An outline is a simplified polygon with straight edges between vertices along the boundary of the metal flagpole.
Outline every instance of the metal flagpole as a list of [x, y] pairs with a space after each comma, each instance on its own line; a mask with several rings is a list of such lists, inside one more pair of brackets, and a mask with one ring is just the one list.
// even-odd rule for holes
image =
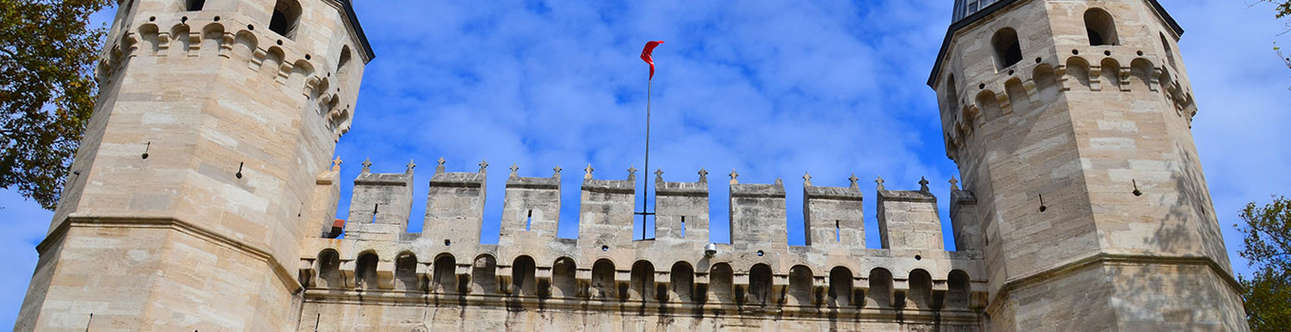
[[642, 177], [644, 182], [644, 189], [642, 193], [643, 205], [642, 207], [643, 211], [638, 213], [642, 216], [642, 240], [646, 240], [647, 220], [647, 216], [653, 214], [650, 210], [648, 205], [649, 177], [649, 149], [650, 127], [650, 100], [652, 92], [652, 78], [648, 80], [647, 100], [646, 119], [645, 161], [645, 168], [643, 171], [644, 176]]

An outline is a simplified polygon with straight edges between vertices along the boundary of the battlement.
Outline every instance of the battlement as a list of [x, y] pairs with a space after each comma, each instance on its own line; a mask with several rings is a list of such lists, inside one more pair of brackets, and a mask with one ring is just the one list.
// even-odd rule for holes
[[[177, 64], [181, 61], [189, 61], [194, 65], [212, 68], [224, 66], [226, 60], [245, 64], [245, 68], [258, 78], [274, 83], [270, 85], [297, 93], [309, 99], [327, 129], [332, 131], [333, 142], [348, 131], [352, 122], [353, 104], [356, 98], [363, 66], [350, 64], [351, 52], [348, 46], [343, 46], [338, 59], [327, 59], [316, 54], [338, 53], [332, 50], [312, 50], [309, 45], [276, 34], [263, 27], [257, 28], [257, 21], [239, 12], [206, 11], [202, 12], [138, 12], [130, 17], [135, 21], [120, 27], [119, 38], [110, 39], [95, 69], [95, 78], [101, 86], [109, 86], [117, 83], [123, 70], [129, 63], [142, 57], [145, 64], [161, 62]], [[359, 52], [366, 62], [370, 55]]]
[[[300, 279], [317, 296], [398, 302], [421, 297], [436, 299], [464, 298], [481, 305], [517, 303], [565, 306], [591, 305], [617, 311], [618, 303], [658, 303], [665, 308], [774, 308], [805, 313], [828, 308], [850, 315], [893, 314], [905, 310], [907, 319], [932, 319], [938, 311], [944, 320], [974, 321], [973, 310], [985, 305], [986, 285], [980, 254], [976, 251], [943, 251], [934, 197], [926, 191], [890, 191], [878, 186], [880, 231], [886, 243], [883, 249], [864, 248], [863, 197], [853, 175], [850, 187], [817, 187], [804, 175], [804, 230], [808, 239], [804, 246], [788, 246], [784, 182], [770, 184], [740, 183], [732, 170], [730, 184], [731, 244], [711, 244], [717, 250], [708, 252], [708, 173], [702, 169], [696, 182], [667, 182], [662, 171], [656, 172], [656, 238], [633, 241], [636, 169], [629, 170], [625, 180], [595, 179], [591, 165], [585, 169], [580, 199], [578, 239], [556, 237], [560, 205], [560, 167], [549, 177], [522, 177], [513, 165], [506, 184], [498, 245], [479, 243], [487, 163], [481, 163], [478, 172], [448, 173], [441, 162], [430, 182], [425, 225], [421, 233], [396, 234], [394, 226], [383, 237], [362, 233], [342, 239], [308, 239], [301, 252]], [[376, 174], [365, 171], [356, 179], [352, 210], [346, 232], [386, 223], [380, 211], [369, 221], [366, 206], [378, 201], [402, 204], [412, 167], [404, 173]]]

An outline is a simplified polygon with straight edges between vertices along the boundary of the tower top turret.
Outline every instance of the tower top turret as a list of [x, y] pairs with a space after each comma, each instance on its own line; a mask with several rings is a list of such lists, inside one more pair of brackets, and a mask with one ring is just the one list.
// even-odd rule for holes
[[[956, 0], [952, 13], [952, 20], [944, 39], [932, 71], [926, 84], [935, 89], [936, 79], [941, 71], [952, 38], [957, 31], [979, 20], [1013, 4], [1020, 0]], [[1183, 29], [1160, 4], [1157, 0], [1143, 0], [1149, 3], [1156, 13], [1173, 31], [1176, 39], [1183, 34]]]

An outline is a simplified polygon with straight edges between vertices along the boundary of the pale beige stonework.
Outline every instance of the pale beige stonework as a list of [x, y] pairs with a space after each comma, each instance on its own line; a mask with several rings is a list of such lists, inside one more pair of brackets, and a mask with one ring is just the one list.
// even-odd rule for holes
[[[815, 187], [804, 174], [803, 211], [787, 211], [785, 183], [744, 183], [731, 171], [728, 220], [710, 220], [708, 171], [700, 170], [694, 182], [669, 182], [660, 172], [648, 175], [657, 188], [655, 239], [633, 241], [636, 171], [507, 169], [499, 244], [480, 244], [489, 165], [439, 161], [430, 180], [423, 229], [406, 229], [413, 203], [415, 163], [395, 173], [376, 173], [366, 161], [354, 187], [344, 239], [328, 238], [339, 199], [339, 163], [330, 162], [336, 140], [348, 129], [364, 65], [373, 58], [345, 2], [332, 0], [208, 0], [200, 11], [187, 11], [181, 0], [126, 0], [116, 18], [99, 75], [103, 92], [47, 238], [39, 245], [40, 259], [15, 329], [23, 331], [241, 331], [838, 330], [914, 331], [1245, 330], [1241, 307], [1188, 126], [1196, 110], [1168, 16], [1148, 0], [1086, 1], [1006, 0], [952, 27], [930, 83], [938, 92], [948, 154], [960, 167], [964, 185], [948, 195], [956, 251], [945, 251], [935, 195], [916, 185], [913, 178], [879, 184], [872, 197], [883, 249], [864, 248], [864, 198], [856, 177], [849, 187]], [[1112, 14], [1118, 34], [1117, 45], [1089, 46], [1083, 14], [1095, 6]], [[1023, 61], [1001, 66], [991, 38], [1005, 26], [1016, 30]], [[556, 237], [562, 204], [578, 204], [578, 239]], [[788, 214], [803, 213], [806, 247], [787, 244]], [[286, 37], [268, 28], [274, 8], [300, 17]], [[709, 244], [711, 222], [731, 223], [731, 244]], [[560, 188], [561, 176], [583, 176], [581, 188]], [[580, 190], [578, 202], [561, 202], [561, 190]]]

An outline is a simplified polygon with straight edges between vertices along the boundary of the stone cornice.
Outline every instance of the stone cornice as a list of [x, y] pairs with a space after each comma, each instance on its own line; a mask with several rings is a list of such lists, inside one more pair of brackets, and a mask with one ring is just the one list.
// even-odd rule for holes
[[605, 300], [574, 298], [543, 298], [532, 296], [515, 296], [504, 294], [452, 294], [370, 290], [339, 290], [309, 288], [304, 291], [305, 301], [316, 303], [351, 304], [379, 304], [411, 306], [467, 306], [544, 311], [617, 312], [635, 315], [645, 315], [689, 317], [700, 315], [707, 317], [718, 317], [737, 314], [740, 318], [777, 320], [791, 317], [796, 320], [835, 320], [889, 322], [900, 320], [913, 323], [951, 323], [957, 325], [980, 323], [980, 314], [972, 309], [943, 308], [938, 310], [906, 307], [850, 307], [838, 308], [825, 305], [806, 305], [768, 304], [764, 306], [752, 304], [740, 305], [725, 303], [684, 303], [631, 300]]
[[1001, 305], [1004, 298], [1013, 290], [1070, 274], [1088, 266], [1100, 263], [1127, 263], [1147, 265], [1205, 265], [1223, 279], [1226, 284], [1238, 294], [1243, 293], [1243, 288], [1237, 280], [1221, 266], [1211, 258], [1202, 256], [1166, 256], [1100, 253], [1096, 253], [1043, 271], [1037, 272], [1007, 280], [991, 298], [988, 306]]
[[296, 292], [302, 288], [300, 284], [290, 272], [280, 264], [270, 252], [197, 225], [177, 218], [166, 216], [122, 216], [100, 215], [93, 216], [81, 215], [73, 215], [66, 218], [36, 246], [37, 252], [42, 255], [54, 244], [65, 237], [68, 231], [73, 227], [102, 228], [162, 228], [174, 230], [248, 255], [265, 261], [283, 284], [290, 292]]

